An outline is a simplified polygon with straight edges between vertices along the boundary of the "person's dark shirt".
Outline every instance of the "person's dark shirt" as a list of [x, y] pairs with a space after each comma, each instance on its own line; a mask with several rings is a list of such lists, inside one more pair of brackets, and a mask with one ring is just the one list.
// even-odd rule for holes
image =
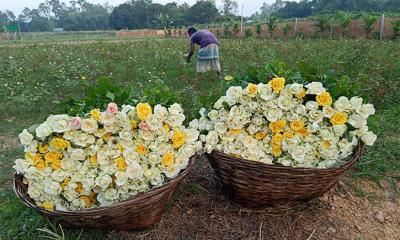
[[203, 48], [211, 44], [218, 44], [219, 43], [217, 38], [214, 34], [209, 31], [205, 30], [202, 30], [198, 31], [193, 34], [192, 35], [190, 39], [191, 39], [191, 43], [194, 43], [200, 45], [201, 48]]

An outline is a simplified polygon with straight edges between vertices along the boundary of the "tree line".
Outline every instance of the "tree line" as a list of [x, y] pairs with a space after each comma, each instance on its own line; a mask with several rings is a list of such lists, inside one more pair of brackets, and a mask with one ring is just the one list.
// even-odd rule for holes
[[[223, 24], [234, 22], [238, 26], [237, 22], [240, 18], [238, 14], [238, 1], [232, 0], [223, 0], [220, 9], [216, 5], [215, 0], [198, 0], [194, 5], [179, 4], [175, 2], [164, 4], [153, 3], [152, 0], [131, 0], [114, 7], [107, 4], [93, 4], [83, 0], [71, 0], [67, 3], [57, 0], [44, 0], [36, 9], [25, 8], [17, 17], [11, 10], [0, 11], [0, 31], [5, 31], [9, 25], [19, 26], [20, 31], [27, 32], [52, 31], [56, 28], [62, 28], [66, 31], [81, 31], [119, 29], [172, 28], [202, 24], [218, 23]], [[265, 22], [272, 16], [283, 19], [297, 17], [305, 17], [338, 11], [394, 12], [400, 12], [400, 0], [302, 0], [298, 2], [277, 0], [271, 4], [264, 3], [260, 10], [245, 20], [256, 22]]]

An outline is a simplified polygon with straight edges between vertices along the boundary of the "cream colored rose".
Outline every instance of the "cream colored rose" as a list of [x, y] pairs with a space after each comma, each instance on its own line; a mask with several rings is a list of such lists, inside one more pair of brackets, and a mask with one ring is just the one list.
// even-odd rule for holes
[[28, 132], [29, 131], [25, 129], [18, 135], [19, 137], [20, 143], [24, 145], [27, 145], [31, 143], [34, 137], [33, 135]]
[[176, 103], [172, 105], [168, 108], [169, 113], [173, 115], [178, 115], [183, 113], [183, 109], [182, 108], [179, 104]]
[[112, 177], [107, 174], [102, 174], [98, 176], [95, 180], [95, 182], [96, 186], [97, 186], [104, 190], [107, 189], [112, 182]]
[[377, 137], [374, 133], [370, 132], [368, 132], [362, 136], [361, 135], [361, 139], [366, 145], [371, 146], [374, 144], [377, 138]]
[[169, 116], [166, 121], [166, 123], [170, 125], [172, 127], [176, 127], [181, 126], [183, 122], [185, 119], [185, 115], [181, 113], [179, 114], [173, 114], [169, 115]]
[[141, 179], [143, 176], [144, 172], [142, 166], [138, 163], [140, 162], [133, 162], [126, 170], [126, 175], [129, 179], [133, 179], [133, 180], [137, 179]]
[[89, 118], [90, 119], [83, 119], [81, 123], [81, 129], [85, 132], [92, 134], [95, 133], [98, 128], [97, 121], [93, 119]]
[[48, 122], [54, 132], [58, 133], [62, 133], [71, 130], [70, 122], [71, 118], [66, 114], [63, 114], [59, 115], [52, 115], [48, 118], [46, 122]]
[[319, 95], [326, 91], [326, 90], [321, 82], [313, 82], [311, 83], [310, 83], [305, 86], [307, 89], [306, 93], [309, 94], [315, 95]]
[[160, 122], [164, 122], [168, 116], [169, 114], [168, 110], [164, 107], [158, 104], [154, 108], [154, 115], [153, 117], [157, 118]]
[[242, 87], [238, 86], [233, 86], [229, 88], [226, 93], [226, 97], [236, 102], [236, 100], [237, 102], [242, 95], [243, 93], [243, 91]]
[[74, 149], [70, 152], [69, 157], [70, 158], [73, 160], [77, 161], [81, 161], [85, 160], [85, 154], [84, 150], [80, 149]]
[[36, 136], [39, 138], [43, 138], [47, 137], [52, 134], [53, 131], [51, 127], [48, 123], [49, 122], [45, 122], [41, 124], [36, 128], [35, 132], [36, 130]]
[[47, 179], [43, 181], [44, 187], [44, 192], [50, 195], [58, 195], [61, 191], [61, 187], [59, 183], [51, 180], [49, 179]]

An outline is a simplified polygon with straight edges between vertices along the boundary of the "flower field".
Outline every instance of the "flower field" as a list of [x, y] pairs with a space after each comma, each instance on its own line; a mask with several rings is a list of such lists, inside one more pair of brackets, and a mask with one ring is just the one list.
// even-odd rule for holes
[[[227, 81], [212, 74], [197, 75], [194, 63], [186, 63], [184, 58], [187, 48], [187, 41], [180, 39], [141, 39], [137, 40], [75, 42], [61, 42], [10, 44], [0, 45], [0, 235], [0, 239], [34, 239], [39, 233], [37, 228], [47, 228], [61, 234], [61, 229], [54, 229], [43, 217], [22, 205], [13, 192], [11, 186], [12, 166], [16, 158], [22, 154], [17, 135], [27, 126], [46, 121], [47, 114], [60, 112], [58, 103], [71, 97], [80, 97], [85, 87], [94, 85], [99, 77], [106, 76], [115, 84], [132, 87], [135, 98], [141, 96], [147, 87], [155, 84], [161, 78], [170, 89], [180, 93], [176, 98], [186, 114], [194, 117], [199, 111], [204, 101], [204, 97], [215, 94], [224, 95], [227, 89]], [[279, 41], [255, 39], [229, 39], [221, 41], [220, 51], [223, 76], [241, 77], [246, 74], [248, 66], [261, 66], [273, 61], [282, 61], [295, 68], [301, 59], [322, 72], [334, 71], [340, 75], [347, 75], [352, 83], [357, 83], [361, 86], [360, 97], [374, 105], [376, 113], [368, 118], [369, 129], [378, 136], [375, 145], [367, 149], [352, 175], [345, 181], [354, 201], [369, 201], [372, 197], [376, 202], [369, 212], [358, 208], [358, 204], [348, 204], [346, 210], [363, 213], [362, 217], [372, 219], [380, 200], [378, 195], [364, 189], [365, 181], [381, 184], [390, 199], [391, 206], [388, 211], [399, 209], [400, 133], [400, 46], [399, 42], [349, 39], [330, 40], [320, 39]], [[227, 202], [215, 192], [218, 185], [206, 160], [197, 162], [196, 168], [189, 178], [189, 183], [177, 194], [175, 206], [170, 207], [166, 214], [170, 219], [165, 217], [156, 229], [138, 233], [108, 232], [102, 233], [87, 231], [65, 231], [67, 239], [126, 239], [130, 238], [147, 239], [181, 239], [195, 238], [224, 239], [314, 239], [331, 239], [332, 235], [345, 239], [363, 239], [364, 234], [382, 230], [389, 239], [399, 233], [394, 227], [400, 218], [391, 218], [377, 230], [366, 231], [354, 229], [354, 222], [335, 222], [326, 214], [319, 215], [314, 212], [324, 208], [323, 200], [313, 205], [308, 204], [307, 209], [293, 210], [285, 214], [279, 214], [279, 221], [273, 222], [267, 218], [276, 212], [269, 210], [253, 212], [247, 210], [243, 211]], [[376, 225], [365, 223], [365, 230]], [[305, 225], [299, 228], [297, 221], [302, 221]], [[329, 210], [337, 217], [335, 210]], [[319, 225], [312, 221], [317, 218]]]

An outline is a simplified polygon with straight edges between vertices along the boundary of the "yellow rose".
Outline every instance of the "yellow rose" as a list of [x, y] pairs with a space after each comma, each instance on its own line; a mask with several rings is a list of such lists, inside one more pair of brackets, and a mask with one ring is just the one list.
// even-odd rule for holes
[[47, 154], [46, 152], [45, 158], [46, 162], [52, 162], [56, 160], [60, 159], [60, 154], [56, 152], [48, 152]]
[[294, 134], [291, 132], [284, 132], [283, 136], [285, 137], [283, 138], [288, 138], [289, 139], [294, 137]]
[[285, 80], [284, 78], [276, 77], [277, 78], [273, 78], [269, 83], [269, 85], [273, 88], [274, 92], [278, 93], [284, 88], [285, 84]]
[[106, 141], [107, 143], [112, 137], [112, 133], [108, 132], [106, 133], [101, 137]]
[[276, 157], [277, 157], [281, 156], [282, 152], [281, 146], [277, 145], [272, 145], [272, 155]]
[[101, 120], [100, 119], [101, 114], [99, 109], [94, 109], [90, 111], [90, 113], [91, 117], [97, 121]]
[[300, 93], [299, 93], [295, 95], [297, 97], [295, 98], [302, 99], [306, 96], [306, 92], [304, 88], [303, 89]]
[[326, 141], [323, 141], [321, 145], [322, 145], [322, 147], [326, 149], [330, 147], [330, 145], [331, 145], [329, 141], [325, 140]]
[[280, 133], [286, 126], [286, 120], [282, 119], [274, 122], [272, 122], [270, 123], [269, 126], [271, 129], [273, 133]]
[[54, 211], [54, 205], [50, 203], [46, 202], [45, 202], [40, 205], [40, 206], [46, 210], [49, 211]]
[[94, 203], [96, 203], [96, 193], [93, 191], [91, 191], [89, 197], [90, 201]]
[[78, 182], [77, 184], [77, 188], [76, 186], [75, 191], [79, 193], [83, 193], [84, 191], [84, 189], [82, 183]]
[[172, 135], [172, 139], [173, 145], [172, 143], [173, 148], [175, 148], [176, 149], [181, 147], [186, 141], [186, 137], [184, 133], [179, 130], [177, 130], [176, 132], [175, 130], [173, 137]]
[[284, 138], [282, 134], [276, 134], [272, 137], [271, 142], [275, 145], [279, 145], [279, 146], [281, 145]]
[[85, 203], [85, 205], [87, 208], [91, 206], [91, 201], [89, 197], [85, 195], [82, 195], [81, 198]]
[[71, 178], [69, 177], [65, 179], [64, 180], [61, 184], [62, 191], [63, 190], [64, 190], [65, 187], [68, 186], [69, 182], [70, 184]]
[[330, 119], [330, 122], [334, 125], [342, 125], [346, 123], [347, 121], [347, 114], [343, 112], [337, 112], [339, 113], [335, 113]]
[[57, 159], [53, 161], [53, 163], [52, 161], [50, 165], [53, 170], [61, 170], [61, 160]]
[[332, 98], [329, 92], [325, 92], [321, 94], [316, 97], [316, 101], [322, 106], [328, 106], [332, 105]]
[[140, 155], [145, 155], [149, 153], [149, 151], [147, 147], [143, 145], [140, 145], [136, 147], [136, 152]]
[[91, 157], [90, 155], [89, 161], [91, 166], [93, 166], [97, 167], [98, 165], [97, 156], [96, 155], [92, 155]]
[[63, 150], [69, 147], [70, 145], [69, 141], [65, 140], [65, 139], [57, 137], [56, 137], [52, 139], [49, 144], [50, 146], [50, 147], [54, 148], [58, 150]]
[[34, 165], [37, 169], [41, 170], [45, 168], [46, 167], [46, 163], [42, 160], [41, 161], [37, 161]]
[[228, 133], [232, 135], [237, 135], [241, 133], [242, 131], [242, 129], [230, 129]]
[[152, 110], [151, 106], [147, 103], [139, 103], [136, 107], [137, 115], [140, 120], [146, 120], [151, 113], [152, 115]]
[[118, 170], [123, 171], [125, 171], [127, 168], [127, 164], [124, 157], [120, 157], [114, 160], [117, 165]]
[[168, 166], [172, 165], [174, 162], [174, 154], [172, 153], [166, 153], [163, 157], [162, 161], [163, 165]]
[[117, 144], [117, 148], [120, 152], [122, 154], [123, 153], [125, 149], [121, 144]]
[[300, 129], [301, 130], [296, 131], [296, 133], [302, 135], [304, 137], [308, 136], [309, 134], [308, 129], [304, 127]]
[[256, 94], [258, 90], [258, 86], [256, 84], [250, 83], [249, 83], [246, 89], [248, 93], [252, 94]]
[[290, 126], [293, 130], [298, 131], [302, 128], [304, 127], [304, 122], [301, 120], [295, 120], [290, 122]]
[[167, 134], [170, 130], [170, 126], [168, 124], [164, 124], [166, 125], [163, 125], [163, 128]]
[[265, 138], [267, 134], [265, 132], [261, 131], [259, 133], [258, 131], [255, 135], [255, 137], [257, 140], [261, 140]]
[[39, 144], [38, 148], [39, 152], [39, 153], [44, 154], [48, 152], [48, 146], [46, 143], [45, 145]]
[[138, 124], [139, 123], [135, 120], [130, 120], [131, 128], [131, 129], [133, 132], [136, 128], [137, 130]]

